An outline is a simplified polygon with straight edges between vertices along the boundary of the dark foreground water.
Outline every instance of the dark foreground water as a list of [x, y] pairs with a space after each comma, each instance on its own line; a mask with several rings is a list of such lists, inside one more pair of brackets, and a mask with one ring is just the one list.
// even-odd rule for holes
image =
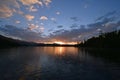
[[[106, 51], [90, 49], [87, 50], [79, 48], [73, 47], [19, 47], [21, 48], [16, 48], [0, 49], [0, 80], [120, 80], [120, 71], [119, 56], [113, 56], [114, 53], [114, 55], [119, 54], [119, 52], [109, 49], [111, 50]], [[108, 55], [109, 53], [109, 57]]]

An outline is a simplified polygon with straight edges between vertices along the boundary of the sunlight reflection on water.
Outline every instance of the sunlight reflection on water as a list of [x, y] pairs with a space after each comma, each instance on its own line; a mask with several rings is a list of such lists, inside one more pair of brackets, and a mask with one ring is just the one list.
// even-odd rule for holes
[[114, 63], [107, 62], [100, 57], [93, 56], [88, 53], [89, 52], [85, 50], [80, 48], [74, 47], [21, 47], [17, 48], [1, 49], [0, 50], [0, 80], [41, 80], [119, 80], [120, 78], [120, 67], [116, 64], [113, 62]]

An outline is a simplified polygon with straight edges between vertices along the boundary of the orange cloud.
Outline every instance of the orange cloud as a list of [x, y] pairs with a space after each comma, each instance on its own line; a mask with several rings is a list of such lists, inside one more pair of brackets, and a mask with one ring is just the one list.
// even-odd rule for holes
[[33, 6], [30, 6], [29, 10], [30, 12], [34, 12], [38, 10]]
[[27, 14], [29, 15], [25, 15], [25, 18], [29, 21], [30, 21], [34, 19], [34, 16]]
[[47, 20], [49, 19], [45, 16], [41, 16], [40, 19], [41, 20]]
[[[36, 4], [40, 5], [41, 6], [45, 5], [46, 6], [47, 6], [53, 1], [49, 0], [0, 0], [0, 18], [6, 18], [10, 17], [15, 13], [22, 15], [24, 15], [24, 12], [20, 11], [20, 7], [21, 7], [20, 3], [21, 3], [26, 7], [24, 8], [28, 7], [28, 10], [31, 11], [37, 11], [37, 9], [33, 6]], [[26, 17], [29, 21], [33, 19], [35, 17], [31, 16], [33, 17], [29, 16], [26, 16]]]
[[41, 1], [39, 0], [20, 0], [20, 3], [21, 1], [23, 5], [32, 6], [30, 5], [38, 4], [42, 6], [43, 5]]
[[13, 11], [8, 7], [4, 5], [1, 7], [0, 8], [0, 18], [7, 18], [12, 16], [13, 15]]
[[19, 8], [20, 8], [20, 6], [18, 2], [16, 1], [18, 0], [0, 0], [0, 6], [3, 5], [8, 7]]
[[20, 11], [17, 11], [15, 12], [21, 15], [23, 15], [25, 13], [23, 12], [19, 10]]
[[47, 6], [53, 1], [50, 0], [43, 0], [43, 3]]
[[0, 3], [0, 18], [7, 18], [12, 16], [15, 10], [13, 9], [15, 8], [19, 9], [20, 7], [17, 1], [15, 0], [1, 0]]

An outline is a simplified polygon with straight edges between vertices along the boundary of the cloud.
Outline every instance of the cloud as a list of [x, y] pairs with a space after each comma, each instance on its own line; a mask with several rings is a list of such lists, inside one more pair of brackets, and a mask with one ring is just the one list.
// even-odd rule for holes
[[20, 2], [24, 5], [30, 6], [35, 4], [39, 4], [41, 7], [43, 5], [41, 1], [39, 0], [20, 0]]
[[29, 25], [28, 29], [31, 30], [38, 28], [38, 25], [33, 24], [29, 24]]
[[18, 24], [21, 22], [17, 20], [16, 19], [15, 23]]
[[85, 25], [72, 24], [70, 27], [71, 27], [71, 30], [61, 30], [63, 29], [57, 30], [53, 32], [49, 35], [49, 40], [59, 40], [69, 42], [67, 41], [71, 42], [76, 41], [80, 41], [88, 39], [94, 36], [98, 36], [101, 32], [109, 32], [120, 29], [120, 20], [116, 19], [112, 13], [108, 15], [111, 15], [108, 17], [104, 16], [106, 17], [103, 17], [103, 19], [99, 21], [96, 21], [96, 22]]
[[20, 6], [16, 0], [1, 0], [0, 3], [0, 18], [7, 18], [12, 16], [15, 10], [15, 9], [19, 9], [20, 7]]
[[60, 34], [65, 31], [64, 29], [61, 29], [54, 31], [53, 34]]
[[77, 24], [73, 24], [69, 27], [72, 28], [78, 28], [80, 26]]
[[40, 24], [43, 25], [45, 24], [41, 22]]
[[64, 26], [60, 25], [58, 26], [56, 27], [58, 28], [62, 28]]
[[51, 18], [52, 21], [56, 21], [56, 18]]
[[30, 12], [36, 12], [37, 10], [34, 6], [30, 6], [29, 9]]
[[33, 24], [27, 24], [29, 25], [28, 30], [29, 30], [39, 33], [43, 33], [44, 31], [44, 26], [40, 26]]
[[95, 21], [103, 20], [105, 18], [110, 17], [117, 13], [117, 11], [113, 11], [109, 12], [106, 14], [97, 18]]
[[[24, 40], [37, 41], [44, 41], [42, 42], [49, 41], [57, 40], [69, 42], [78, 41], [85, 40], [94, 36], [98, 36], [100, 33], [101, 32], [110, 32], [115, 30], [120, 29], [120, 20], [118, 21], [115, 20], [113, 16], [112, 16], [108, 18], [104, 18], [103, 20], [96, 22], [85, 25], [80, 25], [80, 26], [76, 24], [72, 24], [71, 26], [75, 26], [71, 28], [73, 29], [69, 30], [61, 29], [62, 26], [60, 24], [59, 28], [60, 26], [59, 30], [54, 31], [53, 29], [50, 30], [51, 32], [49, 36], [47, 36], [43, 37], [42, 34], [44, 32], [44, 28], [43, 24], [42, 26], [40, 26], [34, 24], [30, 24], [28, 28], [26, 29], [24, 29], [17, 27], [9, 25], [3, 26], [5, 27], [0, 27], [0, 33], [11, 36], [20, 38]], [[77, 29], [76, 27], [77, 25]]]
[[26, 17], [25, 18], [29, 21], [33, 20], [34, 18], [34, 16], [28, 14], [24, 16]]
[[73, 29], [69, 30], [62, 30], [62, 29], [54, 31], [54, 32], [50, 34], [49, 38], [52, 40], [52, 39], [56, 40], [67, 41], [65, 42], [71, 41], [69, 42], [76, 41], [80, 41], [88, 39], [94, 36], [98, 36], [102, 30], [102, 32], [109, 32], [114, 31], [120, 29], [120, 20], [118, 21], [115, 20], [117, 19], [112, 16], [108, 18], [104, 18], [103, 20], [96, 22], [85, 25], [82, 25], [80, 26], [76, 24], [71, 25], [71, 28]]
[[53, 1], [50, 0], [43, 0], [43, 3], [47, 6]]
[[37, 32], [42, 33], [43, 33], [45, 28], [43, 26], [39, 26], [41, 27], [38, 27]]
[[53, 30], [53, 29], [49, 29], [48, 32], [54, 31]]
[[0, 6], [0, 18], [7, 18], [12, 16], [13, 15], [13, 11], [8, 7], [7, 8], [4, 4], [3, 6]]
[[79, 18], [77, 17], [71, 17], [70, 19], [76, 22], [77, 21], [79, 21]]
[[27, 41], [35, 41], [35, 42], [39, 41], [43, 41], [45, 39], [41, 37], [43, 36], [41, 36], [42, 34], [35, 32], [31, 31], [31, 30], [19, 28], [15, 26], [10, 25], [6, 25], [1, 27], [0, 28], [0, 33], [3, 35], [8, 36], [14, 38], [16, 38]]
[[41, 20], [47, 20], [49, 19], [45, 16], [41, 16], [40, 19]]
[[[21, 5], [21, 2], [25, 7], [24, 8], [28, 7], [28, 9], [31, 13], [32, 12], [38, 11], [36, 10], [38, 9], [33, 6], [37, 4], [41, 6], [46, 5], [47, 6], [53, 1], [49, 0], [1, 0], [0, 3], [0, 18], [8, 18], [12, 16], [13, 16], [14, 13], [21, 14], [19, 15], [24, 15], [24, 11], [23, 13], [20, 9]], [[31, 20], [33, 18], [32, 16]]]
[[58, 15], [60, 15], [60, 12], [58, 11], [55, 13]]
[[18, 0], [1, 0], [0, 2], [0, 6], [4, 5], [4, 6], [16, 8], [20, 8], [20, 6], [18, 2], [16, 1]]
[[43, 6], [44, 3], [47, 7], [52, 1], [50, 0], [20, 0], [20, 2], [24, 5], [30, 6], [36, 4], [37, 4], [41, 6]]
[[56, 20], [56, 18], [51, 18], [51, 21], [53, 21], [53, 23], [57, 23]]
[[19, 14], [21, 15], [25, 15], [23, 14], [25, 13], [19, 10], [15, 12]]
[[108, 23], [111, 22], [115, 21], [115, 18], [113, 17], [108, 17], [110, 18], [105, 18], [101, 21], [89, 24], [88, 23], [88, 27], [92, 27], [95, 26], [99, 27], [103, 26]]
[[[74, 29], [70, 30], [59, 30], [54, 32], [49, 36], [53, 39], [69, 42], [68, 41], [70, 42], [75, 41], [79, 41], [81, 40], [77, 37], [82, 34], [84, 33], [82, 32], [85, 32], [80, 29]], [[80, 31], [81, 31], [81, 32], [80, 33]], [[75, 38], [76, 38], [76, 39], [75, 40]]]

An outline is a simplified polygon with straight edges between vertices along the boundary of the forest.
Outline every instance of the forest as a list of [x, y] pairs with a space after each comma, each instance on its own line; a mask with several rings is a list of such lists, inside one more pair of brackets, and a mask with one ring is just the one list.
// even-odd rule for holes
[[104, 48], [119, 48], [120, 46], [120, 30], [118, 30], [116, 31], [104, 33], [99, 33], [101, 34], [97, 37], [93, 37], [87, 40], [80, 43], [79, 46], [84, 47], [91, 47]]

